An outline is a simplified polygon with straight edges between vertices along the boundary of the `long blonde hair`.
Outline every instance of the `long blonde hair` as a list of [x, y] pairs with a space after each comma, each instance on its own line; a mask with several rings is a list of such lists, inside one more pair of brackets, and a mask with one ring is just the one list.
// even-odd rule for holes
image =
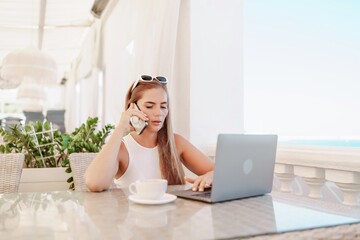
[[150, 82], [138, 82], [138, 85], [132, 90], [131, 86], [126, 95], [125, 104], [126, 109], [129, 108], [131, 103], [135, 103], [143, 97], [143, 93], [149, 89], [162, 88], [167, 95], [168, 113], [166, 117], [162, 128], [159, 130], [157, 140], [160, 168], [163, 178], [167, 179], [170, 185], [181, 184], [185, 184], [184, 176], [184, 172], [182, 166], [181, 159], [177, 151], [175, 143], [174, 134], [172, 129], [171, 118], [171, 114], [169, 100], [169, 95], [167, 89], [166, 84], [162, 84], [155, 80]]

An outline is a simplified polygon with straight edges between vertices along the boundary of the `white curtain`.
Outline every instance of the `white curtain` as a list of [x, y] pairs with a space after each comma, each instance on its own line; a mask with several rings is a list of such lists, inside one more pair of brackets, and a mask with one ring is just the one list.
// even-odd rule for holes
[[95, 22], [89, 30], [83, 43], [83, 47], [79, 56], [76, 60], [72, 67], [72, 71], [67, 75], [65, 109], [66, 109], [65, 118], [67, 132], [71, 132], [81, 125], [80, 124], [85, 122], [88, 117], [93, 117], [97, 116], [98, 106], [98, 70], [95, 65], [97, 60], [96, 58], [97, 54], [96, 50], [97, 40], [98, 29], [100, 26], [99, 22]]
[[154, 0], [150, 1], [146, 0], [120, 0], [113, 12], [103, 27], [102, 51], [102, 60], [99, 67], [104, 70], [104, 101], [102, 123], [110, 123], [117, 124], [124, 107], [125, 94], [130, 85], [142, 74], [154, 75], [162, 75], [168, 77], [171, 85], [171, 80], [173, 76], [173, 70], [176, 42], [180, 0]]
[[79, 113], [80, 123], [85, 123], [88, 117], [96, 117], [98, 114], [98, 70], [94, 69], [89, 77], [85, 78], [80, 81], [80, 106]]
[[[106, 124], [117, 124], [124, 107], [125, 94], [130, 85], [142, 74], [146, 74], [155, 76], [160, 75], [168, 77], [170, 92], [173, 88], [172, 83], [178, 24], [180, 0], [169, 1], [165, 0], [119, 0], [105, 22], [96, 22], [90, 30], [85, 42], [80, 56], [73, 66], [66, 85], [66, 125], [67, 131], [71, 132], [89, 117], [97, 116], [101, 108], [103, 116], [98, 116], [102, 126]], [[103, 93], [98, 87], [99, 73], [97, 69], [101, 69], [103, 74]]]
[[75, 78], [76, 80], [74, 71], [72, 71], [68, 74], [67, 79], [67, 81], [65, 87], [65, 127], [67, 132], [72, 132], [78, 125], [77, 112], [79, 103], [77, 100], [76, 85]]

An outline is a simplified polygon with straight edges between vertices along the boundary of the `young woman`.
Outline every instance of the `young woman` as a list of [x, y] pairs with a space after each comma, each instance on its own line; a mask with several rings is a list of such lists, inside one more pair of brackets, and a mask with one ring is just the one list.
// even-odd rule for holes
[[[173, 133], [172, 129], [169, 105], [169, 98], [166, 84], [168, 80], [164, 77], [158, 77], [154, 78], [150, 76], [144, 75], [134, 83], [127, 93], [125, 105], [127, 109], [122, 114], [119, 122], [108, 142], [105, 144], [100, 152], [87, 169], [85, 176], [86, 183], [90, 191], [102, 191], [108, 189], [115, 177], [121, 186], [126, 187], [131, 183], [139, 179], [154, 178], [163, 178], [168, 180], [169, 185], [182, 184], [186, 181], [193, 184], [192, 191], [202, 191], [211, 186], [213, 178], [213, 171], [214, 165], [207, 157], [182, 136]], [[140, 135], [135, 131], [130, 122], [130, 118], [134, 116], [147, 122], [147, 126]], [[194, 179], [185, 177], [182, 164], [199, 177]]]

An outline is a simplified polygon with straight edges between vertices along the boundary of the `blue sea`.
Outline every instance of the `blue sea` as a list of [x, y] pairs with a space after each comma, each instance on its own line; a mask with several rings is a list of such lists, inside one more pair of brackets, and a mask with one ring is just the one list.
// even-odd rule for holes
[[311, 140], [307, 139], [309, 140], [287, 140], [279, 141], [279, 144], [302, 145], [305, 146], [324, 146], [343, 147], [360, 147], [360, 140], [315, 140]]

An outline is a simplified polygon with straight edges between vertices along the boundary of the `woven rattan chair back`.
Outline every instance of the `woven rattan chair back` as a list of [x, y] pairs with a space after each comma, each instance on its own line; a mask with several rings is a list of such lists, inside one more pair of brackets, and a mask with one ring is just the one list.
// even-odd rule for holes
[[[70, 165], [72, 170], [73, 178], [75, 189], [75, 191], [89, 191], [85, 183], [84, 176], [86, 170], [95, 157], [96, 157], [97, 153], [74, 153], [69, 155]], [[110, 188], [116, 188], [116, 186], [113, 182]]]
[[8, 154], [0, 154], [0, 193], [14, 193], [18, 192], [19, 185], [23, 167], [24, 161], [24, 154], [20, 153], [12, 153]]

